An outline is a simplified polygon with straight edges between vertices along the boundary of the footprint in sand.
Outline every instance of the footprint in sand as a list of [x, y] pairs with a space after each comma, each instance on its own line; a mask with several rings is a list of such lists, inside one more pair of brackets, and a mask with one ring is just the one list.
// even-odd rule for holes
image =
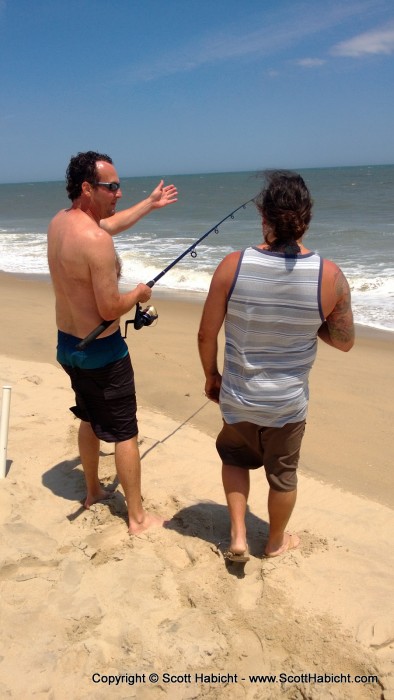
[[359, 627], [357, 633], [357, 641], [358, 641], [374, 649], [382, 649], [391, 645], [394, 644], [394, 624], [393, 620], [386, 616], [375, 619], [368, 619], [362, 622]]
[[45, 574], [59, 565], [59, 562], [54, 560], [46, 561], [42, 561], [35, 557], [28, 557], [23, 558], [16, 563], [5, 563], [0, 569], [0, 581], [11, 580], [19, 582], [39, 577], [46, 578]]
[[29, 375], [31, 376], [27, 376], [23, 377], [23, 379], [34, 384], [39, 385], [43, 382], [42, 378], [36, 375]]

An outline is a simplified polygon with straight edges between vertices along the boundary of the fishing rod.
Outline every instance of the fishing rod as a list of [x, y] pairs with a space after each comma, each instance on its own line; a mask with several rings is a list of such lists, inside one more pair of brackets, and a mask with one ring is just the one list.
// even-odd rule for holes
[[[234, 214], [241, 209], [246, 207], [249, 203], [254, 201], [253, 197], [239, 206], [228, 214], [205, 233], [156, 276], [146, 284], [151, 288], [170, 270], [182, 259], [189, 253], [193, 258], [197, 257], [197, 253], [195, 249], [205, 238], [213, 232], [219, 234], [219, 226], [229, 218], [234, 219]], [[141, 306], [137, 302], [134, 320], [130, 320], [126, 321], [125, 338], [127, 333], [127, 325], [130, 323], [134, 324], [134, 328], [138, 330], [145, 326], [151, 325], [158, 317], [155, 307], [151, 306], [141, 311]], [[83, 350], [117, 319], [106, 321], [104, 320], [75, 347], [79, 350]]]

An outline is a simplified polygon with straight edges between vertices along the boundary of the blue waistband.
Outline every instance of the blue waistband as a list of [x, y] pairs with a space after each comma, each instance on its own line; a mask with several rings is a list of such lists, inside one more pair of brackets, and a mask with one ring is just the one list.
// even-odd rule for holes
[[103, 367], [125, 357], [128, 353], [128, 348], [126, 343], [122, 337], [119, 328], [116, 332], [109, 336], [102, 338], [97, 338], [83, 350], [77, 350], [76, 346], [82, 339], [58, 330], [57, 360], [60, 364], [83, 369], [95, 369]]

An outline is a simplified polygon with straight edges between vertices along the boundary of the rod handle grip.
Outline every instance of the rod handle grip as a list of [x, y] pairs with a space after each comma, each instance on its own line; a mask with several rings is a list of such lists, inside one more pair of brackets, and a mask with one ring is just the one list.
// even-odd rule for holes
[[109, 321], [104, 321], [100, 324], [84, 338], [80, 342], [75, 348], [79, 350], [83, 350], [94, 340], [107, 328], [115, 321], [113, 319]]

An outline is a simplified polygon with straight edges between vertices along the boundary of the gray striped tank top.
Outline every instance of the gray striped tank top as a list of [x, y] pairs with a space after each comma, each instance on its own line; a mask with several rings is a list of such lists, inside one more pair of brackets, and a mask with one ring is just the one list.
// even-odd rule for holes
[[306, 417], [309, 394], [308, 389], [308, 377], [316, 355], [317, 345], [317, 332], [324, 319], [321, 308], [321, 286], [322, 258], [313, 252], [304, 255], [288, 256], [252, 247], [242, 252], [229, 296], [225, 325], [226, 342], [223, 375], [220, 396], [220, 406], [224, 420], [228, 423], [247, 421], [262, 426], [281, 427], [286, 424], [301, 421]]

